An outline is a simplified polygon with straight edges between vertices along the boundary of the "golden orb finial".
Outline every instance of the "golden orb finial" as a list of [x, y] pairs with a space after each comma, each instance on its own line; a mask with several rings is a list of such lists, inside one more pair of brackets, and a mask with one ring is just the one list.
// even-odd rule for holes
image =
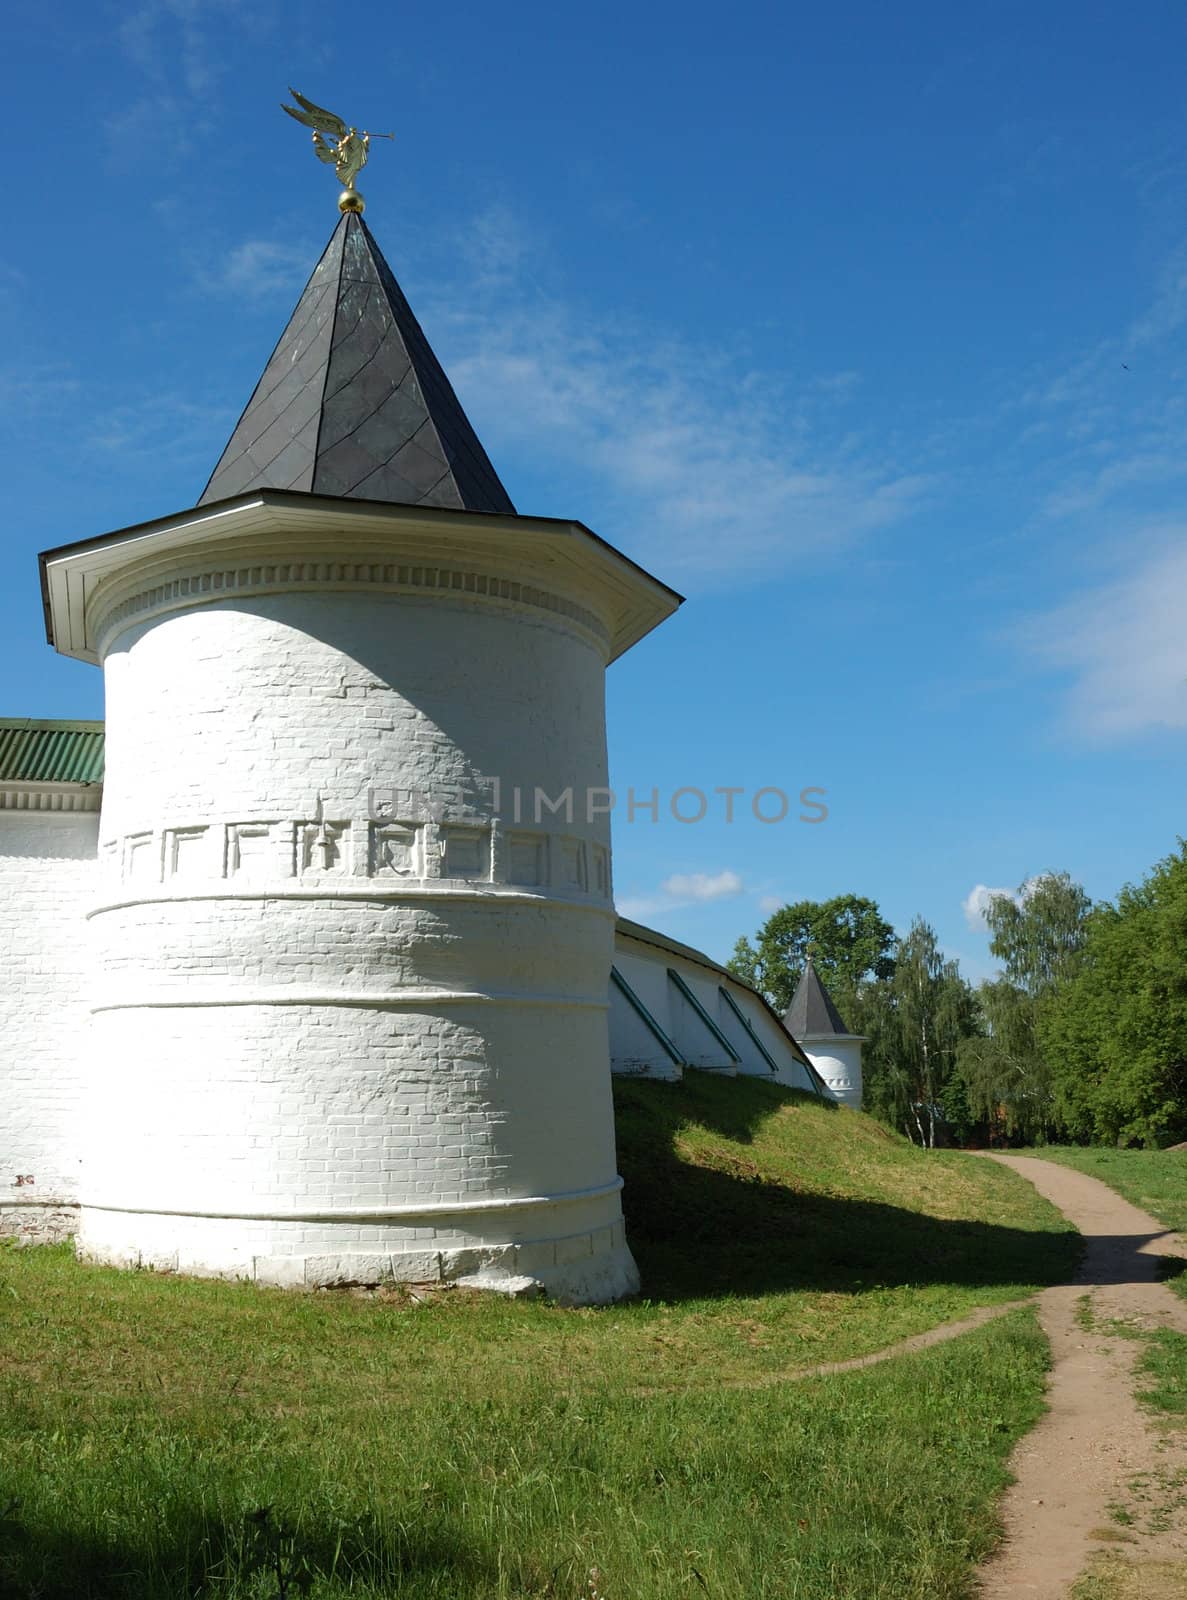
[[348, 187], [341, 192], [338, 201], [339, 212], [361, 215], [365, 208], [365, 203], [362, 195], [352, 187]]

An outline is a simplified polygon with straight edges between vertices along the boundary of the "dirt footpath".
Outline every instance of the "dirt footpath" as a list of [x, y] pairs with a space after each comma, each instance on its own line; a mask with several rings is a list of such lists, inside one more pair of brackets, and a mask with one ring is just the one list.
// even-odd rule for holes
[[1053, 1364], [1048, 1393], [1049, 1412], [1016, 1449], [1010, 1464], [1017, 1481], [1001, 1503], [1007, 1536], [998, 1554], [980, 1571], [982, 1600], [1063, 1600], [1093, 1555], [1109, 1549], [1129, 1561], [1180, 1561], [1187, 1558], [1187, 1432], [1168, 1438], [1149, 1422], [1134, 1398], [1134, 1365], [1142, 1344], [1109, 1328], [1118, 1321], [1145, 1328], [1168, 1327], [1187, 1334], [1187, 1303], [1158, 1280], [1158, 1256], [1187, 1256], [1185, 1242], [1096, 1179], [1039, 1159], [996, 1154], [992, 1158], [1022, 1174], [1074, 1223], [1086, 1240], [1084, 1258], [1076, 1283], [1048, 1289], [1037, 1297], [1038, 1317], [1051, 1344]]

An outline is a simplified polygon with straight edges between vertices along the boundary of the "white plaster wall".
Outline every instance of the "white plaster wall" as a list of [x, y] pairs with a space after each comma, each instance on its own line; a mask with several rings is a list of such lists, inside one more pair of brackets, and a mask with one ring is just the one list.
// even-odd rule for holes
[[[683, 1069], [673, 1061], [624, 996], [612, 986], [610, 993], [610, 1056], [613, 1071], [663, 1080], [679, 1080]], [[653, 1018], [669, 1037], [673, 1038], [665, 962], [660, 961], [661, 952], [657, 950], [653, 961], [646, 955], [647, 947], [620, 939], [615, 944], [614, 965]]]
[[[613, 1072], [625, 1075], [672, 1081], [680, 1078], [684, 1069], [674, 1061], [623, 993], [612, 983], [609, 992], [609, 1018], [611, 1067]], [[634, 989], [635, 984], [629, 960], [624, 962], [619, 953], [614, 963]]]
[[[526, 1272], [566, 1299], [602, 1299], [631, 1290], [637, 1280], [622, 1235], [607, 1062], [606, 992], [612, 941], [606, 817], [532, 815], [531, 796], [606, 785], [602, 654], [578, 628], [511, 607], [368, 591], [272, 593], [178, 610], [128, 628], [107, 647], [107, 773], [100, 839], [104, 881], [93, 918], [101, 974], [80, 1245], [91, 1256], [305, 1283]], [[368, 819], [368, 791], [393, 787], [467, 797], [434, 817], [411, 805], [389, 825]], [[483, 817], [492, 776], [502, 780], [503, 824]], [[510, 816], [515, 786], [524, 791], [519, 823]]]
[[4, 953], [4, 980], [0, 987], [0, 1035], [3, 1065], [0, 1089], [0, 1233], [18, 1233], [30, 1240], [57, 1238], [74, 1229], [79, 1167], [78, 1101], [85, 1062], [86, 991], [89, 983], [85, 910], [93, 896], [98, 817], [94, 812], [0, 811], [0, 944]]
[[862, 1040], [856, 1037], [847, 1039], [832, 1037], [817, 1039], [810, 1037], [801, 1042], [833, 1098], [856, 1109], [861, 1109], [863, 1094], [861, 1055]]
[[[730, 1041], [739, 1059], [737, 1071], [741, 1075], [750, 1075], [770, 1078], [774, 1076], [771, 1065], [764, 1057], [754, 1040], [718, 991], [716, 1019], [722, 1031]], [[761, 1009], [750, 992], [737, 984], [728, 984], [722, 979], [722, 989], [727, 988], [734, 1001], [756, 1031], [753, 1012]], [[779, 1049], [768, 1052], [776, 1064], [789, 1049], [784, 1039]]]
[[[778, 1068], [775, 1075], [720, 997], [719, 989], [729, 979], [680, 953], [619, 933], [615, 948], [615, 966], [691, 1065], [710, 1070], [766, 1076], [794, 1088], [815, 1092], [807, 1071], [797, 1059], [787, 1037], [754, 994], [741, 985], [730, 984], [730, 992]], [[614, 1071], [664, 1079], [680, 1078], [681, 1072], [652, 1037], [627, 1001], [612, 988], [610, 1017], [612, 1066]], [[735, 1066], [667, 975], [670, 967], [678, 972], [725, 1035], [741, 1059]]]
[[[668, 975], [668, 1002], [675, 1039], [690, 1066], [736, 1076], [737, 1066], [733, 1052], [727, 1050], [706, 1025], [694, 1007]], [[719, 1003], [717, 975], [694, 963], [674, 956], [666, 964], [666, 968], [676, 971], [710, 1018], [715, 1021]]]

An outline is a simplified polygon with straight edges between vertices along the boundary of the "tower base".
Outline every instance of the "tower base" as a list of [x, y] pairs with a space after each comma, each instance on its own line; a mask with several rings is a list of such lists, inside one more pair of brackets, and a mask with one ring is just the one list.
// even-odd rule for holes
[[264, 1286], [311, 1289], [392, 1284], [431, 1284], [524, 1293], [531, 1285], [560, 1304], [574, 1306], [610, 1303], [639, 1291], [639, 1273], [626, 1242], [623, 1220], [568, 1236], [505, 1243], [483, 1242], [459, 1245], [442, 1239], [383, 1239], [383, 1226], [355, 1227], [355, 1237], [338, 1244], [319, 1237], [312, 1252], [295, 1223], [291, 1240], [281, 1239], [271, 1227], [266, 1238], [252, 1219], [180, 1217], [85, 1208], [76, 1246], [80, 1260], [101, 1264], [255, 1282]]

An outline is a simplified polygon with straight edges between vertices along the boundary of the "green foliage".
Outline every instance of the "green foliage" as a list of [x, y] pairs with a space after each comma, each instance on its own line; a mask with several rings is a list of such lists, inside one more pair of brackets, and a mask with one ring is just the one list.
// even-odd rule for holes
[[782, 907], [770, 916], [757, 934], [757, 948], [744, 938], [739, 940], [729, 964], [730, 970], [763, 992], [779, 1014], [787, 1010], [810, 950], [816, 967], [843, 1015], [869, 983], [889, 978], [893, 970], [894, 929], [882, 918], [876, 902], [854, 895], [840, 895], [823, 902], [803, 901]]
[[959, 1048], [958, 1069], [974, 1119], [1010, 1135], [1031, 1141], [1044, 1139], [1052, 1132], [1055, 1119], [1051, 1070], [1036, 1040], [1036, 999], [1006, 978], [985, 981], [975, 995], [982, 1019], [982, 1029], [963, 1040]]
[[1066, 872], [1044, 873], [1021, 884], [1015, 896], [993, 895], [985, 914], [991, 933], [990, 952], [1004, 963], [1007, 978], [1029, 995], [1039, 996], [1072, 972], [1084, 943], [1086, 919], [1091, 908], [1091, 900]]
[[955, 1072], [960, 1046], [978, 1027], [974, 997], [956, 962], [945, 960], [934, 931], [922, 918], [915, 918], [906, 937], [898, 942], [893, 957], [893, 975], [865, 998], [862, 1014], [870, 1029], [863, 1054], [870, 1105], [921, 1144], [934, 1148], [941, 1120], [956, 1134], [967, 1130], [969, 1109], [964, 1089]]
[[1155, 1147], [1187, 1136], [1187, 845], [1180, 849], [1158, 864], [1141, 884], [1123, 889], [1115, 905], [1100, 905], [1087, 921], [1085, 938], [1073, 970], [1044, 997], [1037, 1019], [1037, 1037], [1054, 1073], [1057, 1108], [1072, 1138]]
[[1091, 920], [1091, 901], [1066, 872], [1048, 872], [1024, 882], [1014, 894], [993, 896], [986, 911], [992, 953], [1004, 964], [1005, 976], [982, 983], [976, 996], [981, 1022], [959, 1045], [957, 1073], [972, 1117], [992, 1130], [1033, 1141], [1049, 1138], [1063, 1127], [1051, 1058], [1040, 1037], [1041, 1015], [1080, 967]]

